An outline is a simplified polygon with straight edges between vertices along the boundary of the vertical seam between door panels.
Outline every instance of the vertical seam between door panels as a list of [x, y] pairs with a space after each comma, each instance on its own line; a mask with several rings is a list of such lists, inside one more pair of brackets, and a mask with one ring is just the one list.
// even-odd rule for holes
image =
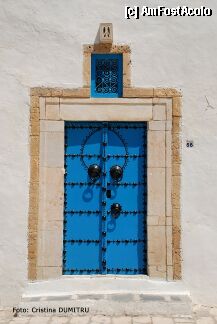
[[[107, 222], [107, 199], [106, 195], [107, 191], [107, 179], [106, 158], [106, 149], [108, 138], [108, 128], [106, 123], [103, 123], [102, 134], [102, 161], [103, 165], [102, 184], [103, 188], [102, 193], [102, 216], [101, 214], [102, 222], [102, 244], [101, 242], [102, 248], [102, 261], [101, 259], [102, 265], [102, 273], [105, 274], [107, 273]], [[103, 144], [105, 143], [106, 145]]]

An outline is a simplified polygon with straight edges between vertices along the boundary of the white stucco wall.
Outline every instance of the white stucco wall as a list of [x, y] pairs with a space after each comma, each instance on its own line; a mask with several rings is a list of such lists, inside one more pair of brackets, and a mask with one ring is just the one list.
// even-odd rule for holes
[[[144, 17], [139, 20], [124, 20], [124, 5], [144, 5], [144, 1], [139, 0], [122, 2], [115, 0], [106, 1], [96, 0], [89, 1], [85, 0], [36, 0], [0, 0], [0, 114], [1, 118], [0, 165], [0, 305], [13, 303], [20, 295], [27, 282], [27, 234], [29, 163], [29, 88], [38, 86], [77, 87], [82, 86], [82, 44], [94, 43], [100, 22], [112, 22], [114, 27], [114, 42], [131, 44], [132, 52], [132, 86], [145, 87], [174, 87], [182, 90], [183, 96], [183, 116], [182, 215], [183, 280], [193, 296], [194, 301], [206, 304], [217, 304], [217, 182], [217, 16], [217, 4], [215, 0], [200, 1], [164, 0], [146, 1], [146, 5], [153, 6], [158, 4], [172, 6], [184, 4], [189, 5], [205, 5], [213, 9], [213, 17]], [[191, 150], [185, 147], [185, 139], [193, 139], [196, 145]], [[207, 108], [206, 96], [214, 109]]]

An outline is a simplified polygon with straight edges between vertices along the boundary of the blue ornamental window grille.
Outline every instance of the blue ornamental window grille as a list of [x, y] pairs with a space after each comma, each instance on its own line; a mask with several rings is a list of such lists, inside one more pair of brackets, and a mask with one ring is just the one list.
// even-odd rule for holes
[[91, 97], [104, 97], [109, 98], [122, 97], [123, 83], [123, 58], [122, 54], [92, 54], [91, 57]]

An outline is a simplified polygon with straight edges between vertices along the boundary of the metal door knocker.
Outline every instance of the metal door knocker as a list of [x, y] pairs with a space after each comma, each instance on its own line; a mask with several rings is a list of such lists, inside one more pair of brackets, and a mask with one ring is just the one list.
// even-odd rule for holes
[[101, 170], [100, 166], [96, 164], [91, 164], [93, 165], [90, 165], [88, 169], [88, 173], [89, 177], [93, 180], [97, 180], [100, 176], [101, 174]]
[[119, 216], [120, 214], [122, 209], [121, 205], [118, 203], [114, 203], [113, 205], [112, 203], [111, 209], [111, 213], [114, 218], [120, 217]]
[[110, 174], [113, 179], [117, 181], [121, 179], [123, 175], [123, 169], [118, 165], [114, 165], [116, 166], [112, 166], [110, 170]]

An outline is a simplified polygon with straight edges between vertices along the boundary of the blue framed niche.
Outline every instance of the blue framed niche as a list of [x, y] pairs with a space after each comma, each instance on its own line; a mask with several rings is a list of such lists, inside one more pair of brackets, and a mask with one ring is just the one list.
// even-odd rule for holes
[[123, 54], [91, 54], [91, 97], [102, 98], [117, 98], [122, 97], [123, 93]]

